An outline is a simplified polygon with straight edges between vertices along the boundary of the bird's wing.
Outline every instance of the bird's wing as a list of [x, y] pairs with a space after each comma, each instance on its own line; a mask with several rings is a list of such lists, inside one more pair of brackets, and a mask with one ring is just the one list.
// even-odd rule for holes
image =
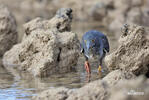
[[108, 40], [106, 36], [105, 35], [102, 39], [103, 44], [104, 48], [105, 51], [108, 52], [109, 52], [110, 49]]
[[84, 53], [83, 43], [81, 41], [80, 46], [80, 52], [83, 53]]

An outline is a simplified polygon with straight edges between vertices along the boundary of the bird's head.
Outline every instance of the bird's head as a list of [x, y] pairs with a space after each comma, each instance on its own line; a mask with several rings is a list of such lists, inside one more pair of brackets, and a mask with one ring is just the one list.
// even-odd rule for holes
[[98, 56], [99, 51], [98, 47], [99, 49], [99, 44], [98, 46], [95, 39], [90, 39], [92, 40], [85, 40], [86, 48], [85, 53], [88, 58], [92, 58], [96, 57], [97, 54]]

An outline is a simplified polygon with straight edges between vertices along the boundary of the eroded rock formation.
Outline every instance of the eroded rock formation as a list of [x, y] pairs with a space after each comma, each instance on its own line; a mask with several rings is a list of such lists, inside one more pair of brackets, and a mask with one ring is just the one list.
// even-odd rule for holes
[[78, 52], [79, 46], [79, 41], [75, 33], [70, 32], [71, 26], [72, 14], [72, 10], [69, 8], [63, 8], [59, 10], [58, 10], [56, 15], [50, 20], [44, 20], [40, 18], [37, 18], [29, 22], [24, 25], [25, 30], [25, 34], [23, 38], [22, 42], [14, 46], [10, 51], [6, 52], [3, 59], [3, 63], [5, 67], [9, 70], [10, 67], [15, 66], [16, 68], [17, 69], [21, 71], [25, 71], [29, 72], [35, 76], [44, 77], [50, 76], [51, 74], [62, 73], [73, 71], [75, 70], [75, 66], [77, 62], [79, 51]]
[[138, 78], [130, 80], [126, 80], [122, 82], [120, 82], [115, 86], [110, 89], [109, 94], [110, 94], [108, 99], [106, 100], [148, 100], [149, 96], [149, 80], [144, 78], [145, 77], [138, 77]]
[[147, 28], [143, 28], [142, 26], [132, 25], [124, 25], [124, 29], [123, 27], [122, 30], [123, 33], [119, 40], [119, 46], [117, 50], [111, 54], [105, 57], [105, 63], [109, 69], [109, 70], [120, 69], [124, 70], [128, 72], [131, 72], [136, 75], [145, 74], [148, 72], [149, 68], [149, 32]]
[[[135, 77], [135, 75], [131, 74], [124, 74], [126, 73], [120, 70], [116, 70], [112, 72], [107, 75], [104, 79], [95, 81], [88, 84], [78, 89], [70, 89], [62, 87], [58, 88], [50, 89], [44, 91], [40, 93], [36, 96], [33, 97], [33, 100], [41, 100], [39, 99], [46, 100], [53, 100], [51, 99], [58, 100], [107, 100], [107, 98], [109, 95], [109, 88], [110, 88], [119, 83], [119, 81], [124, 81], [126, 79], [131, 79]], [[58, 98], [55, 98], [56, 97]]]
[[[149, 48], [148, 50], [149, 44], [149, 38], [148, 29], [135, 25], [125, 25], [122, 29], [123, 34], [120, 38], [119, 43], [120, 41], [120, 45], [118, 49], [114, 52], [108, 56], [106, 57], [105, 62], [107, 66], [111, 72], [102, 79], [97, 80], [86, 85], [78, 89], [59, 88], [53, 89], [49, 89], [40, 93], [32, 98], [34, 100], [38, 100], [42, 99], [43, 100], [50, 99], [54, 99], [54, 97], [58, 97], [58, 99], [56, 100], [113, 100], [117, 99], [128, 100], [131, 98], [131, 100], [135, 100], [135, 99], [139, 100], [141, 97], [141, 100], [147, 100], [148, 98], [149, 92], [147, 87], [149, 86], [148, 81], [144, 76], [140, 77], [136, 77], [139, 75], [148, 73], [149, 57]], [[138, 93], [137, 95], [135, 94]]]
[[4, 53], [8, 50], [16, 43], [17, 43], [17, 31], [16, 29], [17, 27], [15, 19], [11, 12], [9, 11], [5, 5], [0, 4], [0, 57], [2, 57]]

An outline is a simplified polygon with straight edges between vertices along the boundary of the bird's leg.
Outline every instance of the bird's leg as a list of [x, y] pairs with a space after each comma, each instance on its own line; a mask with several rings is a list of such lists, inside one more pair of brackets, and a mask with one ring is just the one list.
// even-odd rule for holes
[[99, 64], [98, 71], [99, 72], [101, 72], [102, 69], [100, 65]]
[[101, 65], [99, 65], [98, 70], [98, 74], [100, 77], [100, 79], [103, 75], [103, 71], [104, 72]]
[[88, 74], [89, 76], [91, 72], [89, 62], [87, 61], [85, 61], [85, 68]]
[[99, 73], [104, 72], [102, 68], [102, 62], [103, 58], [100, 58], [100, 64], [98, 68], [98, 71]]

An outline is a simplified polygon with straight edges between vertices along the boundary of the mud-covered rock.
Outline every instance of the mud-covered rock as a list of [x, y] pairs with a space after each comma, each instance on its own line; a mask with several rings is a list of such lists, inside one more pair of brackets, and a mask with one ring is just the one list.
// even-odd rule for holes
[[148, 100], [149, 96], [149, 80], [144, 78], [145, 77], [141, 77], [134, 79], [130, 80], [126, 80], [118, 83], [116, 86], [112, 87], [112, 89], [110, 89], [109, 94], [110, 94], [108, 99], [106, 100]]
[[[149, 26], [149, 19], [148, 21], [149, 17], [149, 10], [148, 5], [149, 7], [149, 0], [148, 3], [147, 7], [143, 7], [142, 10], [143, 13], [141, 14], [143, 14], [142, 19], [143, 22], [145, 26]], [[142, 24], [142, 23], [141, 22], [141, 24]]]
[[30, 31], [33, 31], [37, 29], [45, 29], [43, 30], [51, 29], [55, 31], [61, 32], [70, 31], [71, 31], [72, 14], [72, 9], [70, 8], [62, 8], [57, 11], [55, 16], [49, 20], [45, 20], [39, 17], [36, 18], [29, 22], [25, 24], [24, 23], [25, 36], [30, 35], [28, 34], [32, 32]]
[[[42, 99], [43, 100], [53, 100], [51, 99], [56, 100], [107, 100], [107, 98], [109, 95], [109, 89], [119, 83], [119, 81], [123, 81], [127, 79], [131, 79], [135, 77], [136, 76], [131, 73], [126, 73], [120, 70], [116, 70], [110, 73], [104, 78], [102, 80], [100, 79], [93, 82], [89, 83], [82, 87], [78, 89], [70, 89], [62, 87], [59, 88], [49, 89], [42, 92], [32, 98], [34, 100], [38, 100]], [[54, 98], [57, 97], [59, 98]]]
[[5, 5], [0, 4], [0, 57], [2, 57], [4, 53], [12, 47], [17, 41], [17, 31], [16, 29], [17, 27], [15, 19], [11, 12], [9, 11]]
[[148, 72], [149, 68], [149, 30], [140, 26], [134, 25], [124, 25], [124, 27], [122, 29], [123, 34], [122, 35], [119, 40], [119, 46], [117, 50], [111, 54], [107, 56], [106, 55], [105, 62], [109, 70], [120, 69], [125, 70], [123, 71], [131, 72], [136, 75], [145, 74]]
[[46, 90], [42, 92], [39, 94], [40, 96], [33, 97], [32, 99], [35, 100], [66, 100], [66, 99], [68, 96], [67, 91], [68, 93], [69, 89], [62, 87], [60, 88], [51, 88], [49, 92], [49, 90]]
[[102, 80], [106, 82], [109, 86], [113, 86], [117, 84], [119, 81], [128, 80], [132, 79], [136, 77], [133, 73], [129, 72], [127, 72], [120, 70], [115, 70], [111, 72], [105, 76]]
[[107, 95], [107, 90], [106, 92], [107, 88], [107, 84], [103, 81], [100, 80], [96, 81], [95, 81], [86, 85], [83, 87], [75, 91], [75, 90], [71, 92], [67, 93], [69, 94], [69, 98], [68, 96], [67, 100], [104, 100], [105, 99]]
[[[96, 20], [101, 21], [106, 17], [107, 13], [106, 5], [102, 2], [96, 2], [96, 3], [92, 5], [88, 12], [90, 16], [93, 20]], [[100, 9], [100, 10], [99, 11], [99, 9]]]
[[15, 68], [21, 71], [25, 71], [29, 72], [35, 76], [44, 77], [50, 76], [52, 74], [64, 73], [68, 72], [73, 71], [75, 70], [75, 66], [77, 63], [78, 57], [79, 51], [78, 53], [79, 45], [79, 41], [75, 33], [69, 32], [70, 30], [72, 17], [72, 10], [68, 8], [63, 8], [58, 11], [55, 17], [50, 20], [44, 20], [40, 18], [37, 18], [29, 22], [24, 25], [25, 30], [25, 34], [23, 38], [22, 42], [14, 46], [10, 51], [6, 52], [3, 59], [3, 63], [5, 67], [9, 70], [9, 68], [13, 66]]
[[[129, 80], [124, 78], [119, 79], [116, 83], [116, 84], [107, 83], [105, 80], [98, 80], [90, 83], [86, 85], [81, 88], [77, 89], [69, 89], [64, 87], [56, 88], [52, 88], [44, 91], [40, 93], [36, 96], [33, 96], [32, 100], [69, 100], [118, 100], [116, 99], [121, 100], [148, 100], [149, 91], [148, 87], [149, 85], [149, 81], [142, 76], [141, 77], [129, 78]], [[118, 72], [118, 77], [122, 77], [125, 75], [121, 75], [124, 73], [119, 70], [117, 70], [112, 72], [116, 74]], [[113, 73], [110, 73], [108, 77], [110, 78], [110, 76]], [[112, 77], [111, 78], [115, 79], [116, 78]], [[126, 75], [125, 77], [128, 75], [124, 74]], [[120, 72], [121, 74], [119, 74]], [[55, 98], [56, 97], [58, 98]]]
[[143, 18], [142, 20], [143, 15], [143, 11], [142, 13], [141, 8], [135, 7], [131, 9], [127, 14], [127, 21], [126, 19], [127, 23], [132, 24], [134, 23], [140, 25], [143, 23]]
[[[64, 87], [51, 89], [46, 90], [38, 94], [38, 95], [33, 97], [32, 99], [35, 100], [53, 100], [51, 99], [56, 100], [104, 100], [104, 98], [105, 98], [107, 94], [106, 89], [106, 84], [104, 82], [100, 81], [95, 81], [91, 83], [90, 83], [83, 87], [79, 89], [73, 89], [75, 90], [71, 89], [65, 88]], [[58, 98], [55, 98], [56, 97]]]

